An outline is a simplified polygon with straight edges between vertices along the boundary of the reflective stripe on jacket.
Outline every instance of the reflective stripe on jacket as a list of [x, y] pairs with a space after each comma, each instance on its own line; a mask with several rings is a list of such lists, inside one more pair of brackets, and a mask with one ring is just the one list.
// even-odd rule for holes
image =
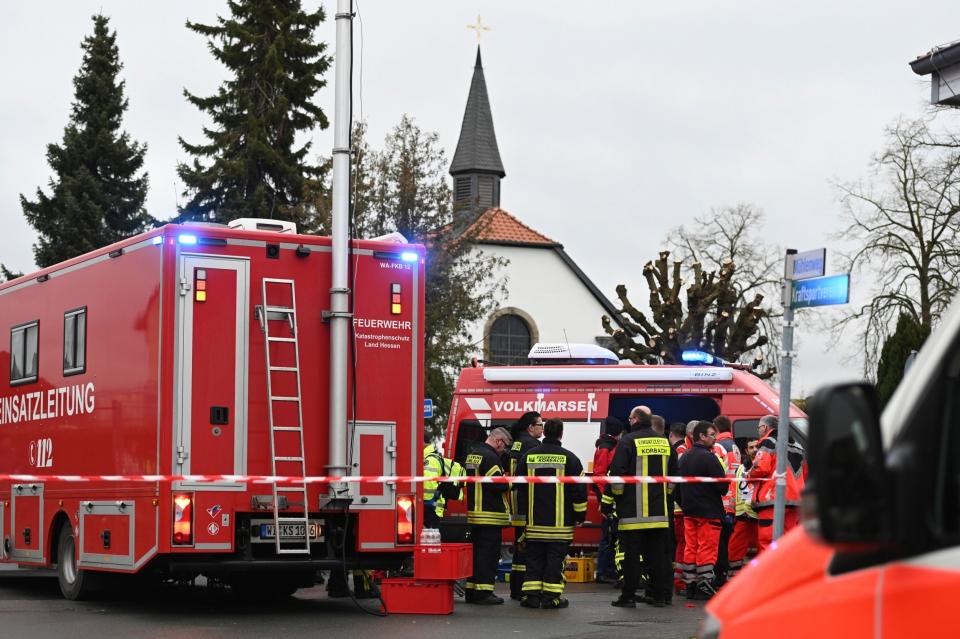
[[[584, 519], [587, 506], [587, 488], [585, 484], [528, 484], [518, 488], [518, 509], [526, 518], [526, 536], [527, 540], [552, 541], [572, 540], [575, 523]], [[561, 446], [558, 439], [546, 438], [543, 443], [526, 453], [517, 468], [517, 476], [580, 476], [584, 474], [582, 464], [575, 454]]]
[[[542, 443], [531, 436], [528, 432], [524, 431], [517, 436], [508, 452], [509, 462], [508, 474], [516, 476], [518, 467], [521, 461], [528, 451], [538, 446]], [[515, 526], [521, 527], [526, 524], [527, 516], [525, 511], [517, 508], [518, 491], [518, 487], [511, 487], [510, 493], [511, 499], [511, 523]]]
[[[510, 524], [509, 507], [507, 498], [508, 484], [488, 484], [474, 482], [467, 485], [467, 520], [468, 524], [505, 526]], [[467, 476], [486, 477], [503, 475], [500, 459], [495, 450], [485, 442], [481, 442], [467, 455], [464, 465]]]
[[[777, 464], [776, 443], [776, 428], [759, 440], [757, 452], [749, 474], [750, 478], [764, 480], [757, 483], [753, 496], [753, 507], [756, 511], [774, 506], [776, 487], [775, 473]], [[798, 443], [788, 440], [787, 451], [788, 457], [786, 467], [786, 507], [799, 507], [801, 495], [805, 484], [806, 468], [803, 448]]]
[[[724, 450], [725, 460], [725, 475], [729, 478], [736, 478], [742, 461], [741, 452], [734, 439], [732, 433], [728, 432], [718, 433], [716, 445]], [[735, 513], [739, 494], [739, 490], [730, 490], [724, 495], [723, 500], [724, 509], [728, 513]]]
[[[666, 438], [647, 427], [623, 436], [615, 451], [609, 473], [616, 476], [655, 476], [676, 475], [678, 471], [677, 456]], [[672, 490], [672, 486], [664, 484], [612, 484], [604, 491], [614, 499], [619, 519], [618, 530], [632, 530], [669, 527], [669, 518], [667, 492]]]

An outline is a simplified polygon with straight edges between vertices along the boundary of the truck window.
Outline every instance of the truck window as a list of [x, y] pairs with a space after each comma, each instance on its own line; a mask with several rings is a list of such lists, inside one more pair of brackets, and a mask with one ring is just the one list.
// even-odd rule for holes
[[11, 331], [11, 358], [10, 381], [11, 385], [33, 382], [38, 379], [38, 343], [39, 321], [39, 320], [13, 327]]
[[465, 463], [466, 456], [475, 445], [486, 440], [490, 430], [497, 427], [503, 426], [509, 430], [512, 421], [498, 419], [492, 420], [492, 424], [485, 421], [483, 423], [474, 419], [466, 419], [461, 421], [456, 431], [455, 450], [454, 460], [462, 464]]
[[86, 307], [66, 312], [64, 318], [64, 347], [63, 372], [65, 376], [74, 375], [85, 372], [86, 321]]
[[[741, 451], [745, 451], [747, 442], [758, 438], [759, 419], [744, 419], [734, 421], [733, 426], [733, 432], [736, 444], [740, 447]], [[791, 440], [800, 444], [801, 446], [806, 447], [808, 428], [808, 420], [804, 418], [791, 418]]]

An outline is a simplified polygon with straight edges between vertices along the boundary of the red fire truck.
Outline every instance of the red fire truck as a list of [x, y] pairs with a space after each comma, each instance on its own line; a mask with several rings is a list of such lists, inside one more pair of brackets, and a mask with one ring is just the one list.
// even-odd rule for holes
[[[330, 238], [298, 235], [292, 225], [245, 219], [232, 225], [169, 225], [0, 285], [0, 362], [0, 449], [0, 473], [30, 475], [41, 479], [0, 481], [0, 561], [31, 567], [56, 566], [64, 596], [73, 599], [88, 596], [102, 572], [129, 573], [148, 572], [168, 577], [215, 576], [236, 586], [289, 591], [312, 584], [320, 568], [397, 568], [414, 553], [419, 525], [420, 487], [412, 484], [350, 483], [346, 499], [330, 499], [328, 485], [298, 481], [275, 484], [242, 482], [240, 475], [301, 476], [325, 476], [328, 449]], [[351, 244], [352, 336], [346, 459], [354, 475], [417, 475], [422, 467], [424, 255], [422, 246], [361, 239]], [[218, 481], [44, 481], [49, 475], [230, 475]]]
[[[461, 463], [474, 443], [484, 440], [491, 428], [510, 425], [526, 411], [539, 411], [544, 418], [559, 418], [565, 422], [563, 445], [578, 455], [589, 475], [602, 420], [608, 415], [618, 417], [625, 425], [632, 407], [644, 404], [668, 423], [698, 419], [711, 420], [722, 413], [733, 421], [733, 434], [743, 451], [748, 440], [757, 438], [759, 419], [766, 414], [777, 414], [780, 397], [770, 386], [747, 370], [726, 365], [703, 353], [690, 353], [691, 366], [642, 366], [619, 363], [615, 353], [595, 345], [573, 344], [536, 344], [528, 355], [531, 366], [483, 366], [463, 369], [457, 383], [450, 412], [445, 447]], [[595, 501], [595, 491], [589, 491], [590, 503], [586, 525], [576, 529], [574, 547], [595, 546], [599, 539], [601, 517]], [[462, 539], [466, 531], [465, 508], [462, 502], [452, 504], [443, 521], [445, 539]], [[807, 419], [803, 411], [791, 406], [791, 435], [802, 443], [806, 440]]]

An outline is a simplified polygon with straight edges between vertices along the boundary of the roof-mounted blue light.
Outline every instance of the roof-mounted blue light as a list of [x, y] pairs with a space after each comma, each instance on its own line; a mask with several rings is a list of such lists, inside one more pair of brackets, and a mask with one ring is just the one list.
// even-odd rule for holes
[[401, 260], [405, 262], [414, 262], [418, 261], [419, 257], [417, 253], [412, 251], [405, 251], [400, 254]]
[[689, 351], [683, 351], [681, 355], [682, 361], [686, 363], [693, 363], [709, 365], [716, 363], [716, 358], [711, 354], [701, 351], [691, 350]]
[[182, 244], [194, 245], [197, 244], [198, 239], [196, 235], [190, 234], [180, 234], [178, 237], [178, 242]]

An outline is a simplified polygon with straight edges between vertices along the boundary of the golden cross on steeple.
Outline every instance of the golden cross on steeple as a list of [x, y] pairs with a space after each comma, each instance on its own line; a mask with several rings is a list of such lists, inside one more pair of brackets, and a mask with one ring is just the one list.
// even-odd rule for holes
[[483, 31], [490, 31], [492, 29], [482, 24], [481, 17], [478, 13], [477, 19], [475, 24], [468, 24], [466, 28], [475, 30], [477, 38], [478, 44], [479, 44], [481, 37]]

